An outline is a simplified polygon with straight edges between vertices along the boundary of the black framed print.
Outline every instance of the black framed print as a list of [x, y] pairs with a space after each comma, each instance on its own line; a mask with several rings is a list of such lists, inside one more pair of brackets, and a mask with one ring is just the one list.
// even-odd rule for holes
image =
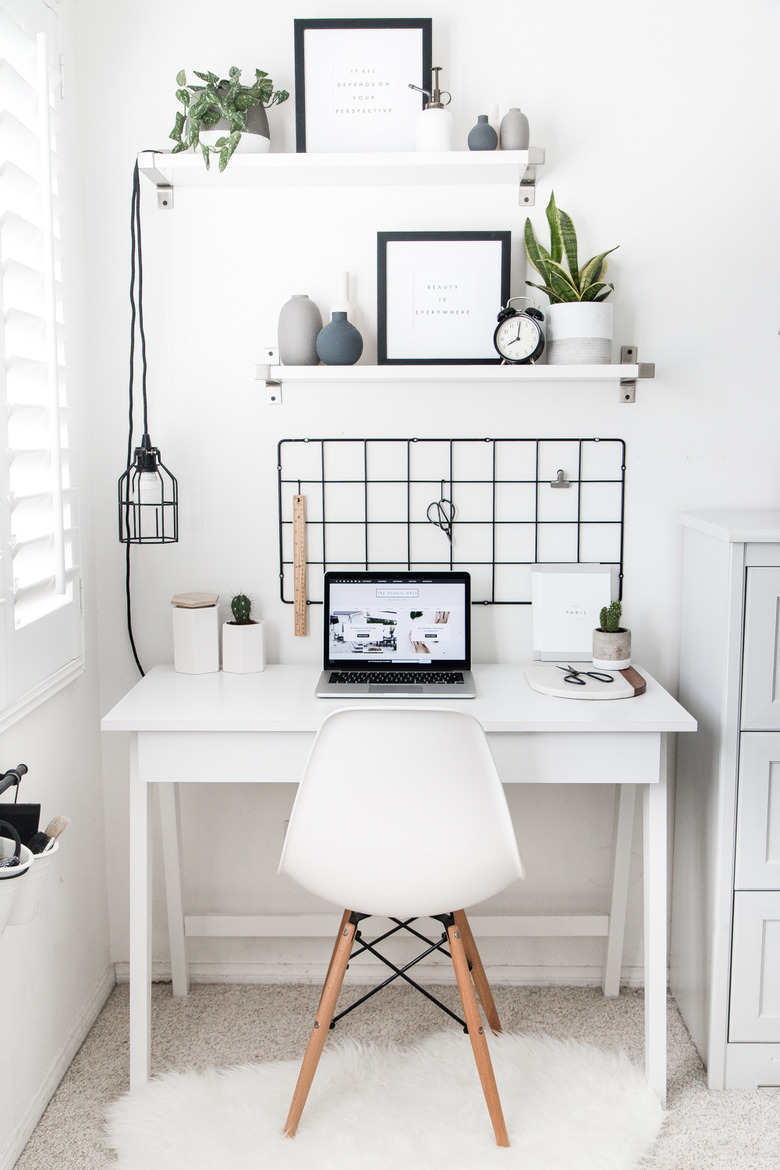
[[500, 361], [492, 341], [498, 312], [510, 296], [511, 231], [378, 232], [377, 305], [378, 364], [496, 364]]
[[416, 121], [425, 99], [409, 87], [410, 83], [430, 91], [432, 51], [432, 22], [431, 18], [409, 19], [294, 19], [296, 123], [296, 148], [298, 152], [356, 152], [415, 151]]

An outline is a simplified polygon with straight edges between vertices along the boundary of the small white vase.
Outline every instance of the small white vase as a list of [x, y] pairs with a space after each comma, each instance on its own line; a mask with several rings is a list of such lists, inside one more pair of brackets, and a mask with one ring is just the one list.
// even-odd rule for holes
[[548, 364], [610, 364], [612, 360], [612, 337], [613, 305], [607, 302], [589, 302], [581, 301], [549, 305], [546, 316], [546, 347]]
[[248, 624], [238, 624], [234, 622], [224, 622], [222, 629], [222, 670], [227, 673], [241, 674], [262, 672], [266, 667], [263, 621], [256, 621]]

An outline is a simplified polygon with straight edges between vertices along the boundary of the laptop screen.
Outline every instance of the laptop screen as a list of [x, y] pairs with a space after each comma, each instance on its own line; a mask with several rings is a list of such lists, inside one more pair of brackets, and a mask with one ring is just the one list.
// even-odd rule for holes
[[410, 666], [470, 669], [470, 578], [468, 573], [444, 572], [417, 573], [329, 572], [325, 574], [324, 599], [324, 668], [348, 668], [352, 665], [366, 668], [367, 663], [409, 670]]

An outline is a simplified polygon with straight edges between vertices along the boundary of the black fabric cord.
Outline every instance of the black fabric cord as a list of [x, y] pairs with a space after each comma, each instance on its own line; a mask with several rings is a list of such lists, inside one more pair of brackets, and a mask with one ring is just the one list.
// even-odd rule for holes
[[[147, 366], [146, 343], [143, 318], [143, 270], [140, 205], [140, 177], [138, 163], [136, 159], [133, 175], [130, 224], [131, 244], [131, 272], [130, 289], [131, 325], [129, 359], [127, 468], [131, 468], [134, 455], [133, 433], [134, 427], [135, 346], [137, 326], [141, 343], [143, 432], [148, 432], [147, 405]], [[131, 586], [131, 542], [127, 541], [126, 550], [126, 565], [125, 582], [127, 629], [133, 656], [141, 676], [145, 674], [136, 649], [132, 625]]]

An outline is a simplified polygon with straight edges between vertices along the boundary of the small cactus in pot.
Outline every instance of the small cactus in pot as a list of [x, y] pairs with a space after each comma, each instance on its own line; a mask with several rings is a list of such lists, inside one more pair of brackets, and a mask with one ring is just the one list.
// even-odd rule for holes
[[258, 673], [265, 669], [264, 625], [262, 621], [252, 616], [252, 602], [248, 595], [240, 593], [233, 596], [230, 603], [232, 618], [224, 623], [222, 629], [222, 668], [225, 673], [240, 674]]
[[254, 620], [251, 615], [252, 604], [250, 599], [246, 594], [240, 593], [233, 597], [230, 604], [233, 617], [233, 622], [230, 624], [243, 625], [254, 624]]
[[620, 601], [613, 601], [610, 605], [602, 608], [600, 612], [600, 626], [593, 631], [593, 663], [596, 668], [607, 670], [625, 670], [631, 665], [631, 631], [621, 626], [622, 606]]
[[620, 628], [620, 620], [622, 612], [622, 606], [620, 601], [614, 601], [607, 607], [603, 607], [600, 612], [600, 627], [602, 631], [613, 633], [617, 632]]

